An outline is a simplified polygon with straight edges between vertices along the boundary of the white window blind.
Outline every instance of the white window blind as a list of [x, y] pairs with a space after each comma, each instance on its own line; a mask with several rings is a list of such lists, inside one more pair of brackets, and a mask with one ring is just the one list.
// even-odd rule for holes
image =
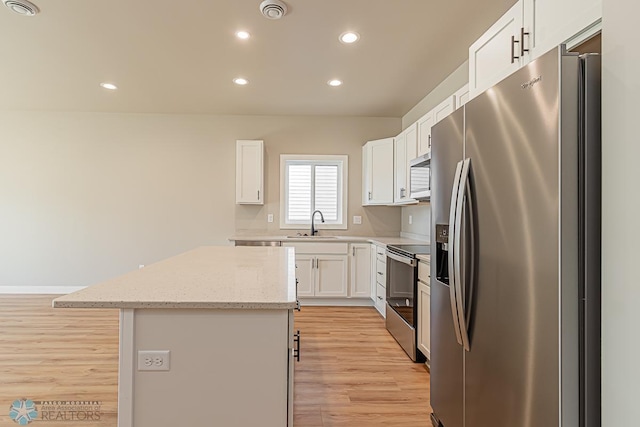
[[[282, 161], [283, 183], [283, 200], [281, 204], [284, 212], [282, 226], [293, 225], [305, 225], [310, 224], [311, 215], [316, 210], [320, 210], [324, 216], [326, 228], [346, 228], [346, 213], [343, 206], [346, 199], [346, 156], [301, 156], [283, 155]], [[316, 223], [320, 223], [318, 217]]]

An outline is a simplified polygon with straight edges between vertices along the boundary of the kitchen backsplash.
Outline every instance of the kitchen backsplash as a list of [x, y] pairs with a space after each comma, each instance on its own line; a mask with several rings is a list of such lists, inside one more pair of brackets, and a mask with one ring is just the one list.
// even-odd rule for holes
[[430, 205], [427, 203], [420, 203], [422, 204], [403, 207], [401, 209], [401, 233], [408, 237], [421, 238], [426, 240], [430, 240], [430, 226], [431, 218]]

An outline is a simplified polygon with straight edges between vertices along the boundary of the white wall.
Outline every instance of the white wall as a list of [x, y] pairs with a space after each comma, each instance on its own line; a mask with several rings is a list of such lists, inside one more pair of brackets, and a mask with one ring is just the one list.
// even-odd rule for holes
[[640, 198], [637, 186], [640, 181], [640, 169], [638, 165], [640, 150], [638, 126], [640, 91], [640, 58], [637, 52], [637, 21], [640, 14], [640, 2], [604, 0], [603, 11], [603, 186], [602, 291], [603, 296], [602, 363], [603, 386], [602, 395], [602, 418], [604, 427], [617, 427], [638, 425], [640, 418], [640, 285], [638, 277], [638, 262], [640, 258]]
[[[363, 225], [350, 227], [350, 233], [368, 235], [397, 235], [400, 230], [400, 213], [398, 208], [361, 208], [361, 147], [365, 141], [400, 132], [400, 119], [363, 118], [175, 115], [0, 112], [0, 286], [78, 286], [91, 284], [201, 245], [228, 244], [227, 238], [242, 230], [267, 231], [266, 210], [276, 206], [278, 198], [278, 156], [282, 152], [349, 154], [349, 216], [363, 214]], [[264, 139], [267, 153], [267, 206], [263, 208], [236, 207], [235, 202], [235, 139]]]

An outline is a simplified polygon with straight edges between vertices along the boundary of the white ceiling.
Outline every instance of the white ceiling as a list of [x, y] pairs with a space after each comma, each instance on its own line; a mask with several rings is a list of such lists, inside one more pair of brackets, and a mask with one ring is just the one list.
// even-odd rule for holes
[[[38, 110], [120, 112], [306, 115], [402, 116], [467, 58], [469, 45], [516, 1], [508, 0], [285, 0], [291, 10], [282, 20], [272, 21], [262, 17], [258, 7], [260, 0], [33, 0], [42, 12], [31, 18], [16, 15], [0, 4], [0, 58], [0, 110]], [[347, 30], [360, 32], [361, 40], [352, 46], [339, 43], [338, 35]], [[98, 86], [103, 81], [115, 82], [121, 89], [111, 93]], [[252, 34], [251, 40], [241, 41], [233, 33], [244, 28]], [[236, 75], [250, 79], [250, 85], [239, 87], [231, 82]], [[325, 84], [331, 78], [341, 78], [345, 84], [337, 89]]]

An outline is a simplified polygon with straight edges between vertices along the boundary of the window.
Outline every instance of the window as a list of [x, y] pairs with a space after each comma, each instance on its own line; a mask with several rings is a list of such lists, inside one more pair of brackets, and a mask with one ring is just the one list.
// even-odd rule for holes
[[333, 156], [307, 155], [281, 155], [281, 228], [301, 228], [301, 226], [310, 226], [312, 213], [316, 210], [321, 210], [326, 223], [321, 223], [320, 216], [316, 216], [315, 224], [323, 224], [319, 228], [347, 229], [347, 215], [346, 208], [348, 175], [347, 171], [348, 157], [344, 155]]

